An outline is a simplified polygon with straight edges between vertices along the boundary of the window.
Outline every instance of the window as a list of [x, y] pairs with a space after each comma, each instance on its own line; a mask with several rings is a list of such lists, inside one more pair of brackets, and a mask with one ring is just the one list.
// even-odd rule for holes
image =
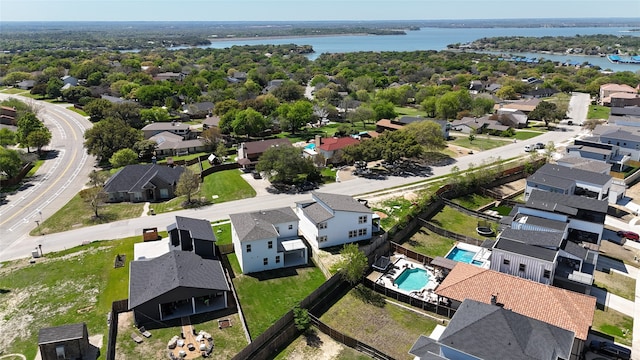
[[272, 249], [273, 247], [273, 241], [268, 241], [268, 249]]
[[348, 238], [352, 238], [357, 236], [357, 230], [351, 230], [350, 232], [349, 230], [348, 237]]
[[367, 229], [365, 228], [361, 229], [359, 229], [358, 232], [358, 236], [363, 236], [367, 235]]
[[508, 259], [503, 259], [503, 264], [506, 265], [510, 265], [510, 260]]
[[549, 277], [550, 279], [550, 270], [544, 270], [543, 277], [548, 279]]
[[169, 190], [167, 189], [160, 189], [160, 197], [164, 199], [167, 198], [169, 198]]
[[246, 246], [246, 252], [249, 253], [251, 252], [251, 246], [252, 245], [248, 244]]
[[275, 261], [276, 264], [280, 263], [280, 256], [278, 256], [280, 255], [276, 256]]
[[64, 359], [66, 358], [65, 353], [64, 345], [60, 345], [56, 346], [56, 353], [57, 359]]
[[318, 224], [318, 229], [326, 229], [327, 227], [327, 222], [323, 222]]
[[288, 227], [289, 230], [292, 230], [293, 229], [293, 225], [291, 223]]
[[364, 216], [359, 216], [358, 221], [359, 224], [366, 223], [367, 223], [367, 217], [366, 215]]
[[317, 238], [317, 242], [319, 243], [326, 242], [327, 240], [327, 236], [325, 235], [321, 236], [318, 236]]
[[519, 270], [520, 272], [524, 272], [526, 269], [526, 265], [524, 264], [519, 264]]
[[266, 265], [264, 266], [268, 265], [268, 258], [263, 258], [263, 265]]

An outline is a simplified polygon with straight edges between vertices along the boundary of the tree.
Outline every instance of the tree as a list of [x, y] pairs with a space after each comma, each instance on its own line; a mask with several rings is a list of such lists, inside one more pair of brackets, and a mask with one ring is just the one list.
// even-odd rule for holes
[[373, 111], [374, 111], [376, 116], [376, 120], [387, 119], [394, 119], [398, 115], [395, 110], [394, 104], [389, 101], [376, 101], [372, 106]]
[[108, 196], [104, 190], [102, 186], [95, 186], [90, 188], [80, 191], [80, 195], [83, 200], [90, 205], [94, 213], [94, 218], [99, 218], [100, 216], [98, 212], [99, 208], [108, 198]]
[[194, 172], [189, 168], [185, 168], [178, 181], [176, 188], [176, 195], [181, 196], [186, 195], [187, 197], [186, 203], [189, 204], [191, 203], [191, 198], [192, 194], [196, 192], [199, 188], [201, 179], [199, 175]]
[[27, 137], [27, 145], [32, 146], [37, 148], [38, 155], [41, 155], [41, 151], [42, 147], [49, 145], [51, 140], [52, 135], [48, 128], [44, 127], [31, 132]]
[[29, 144], [28, 139], [29, 134], [37, 130], [44, 128], [43, 123], [32, 113], [28, 112], [19, 117], [17, 123], [18, 128], [17, 130], [18, 138], [22, 144], [27, 146], [27, 152], [30, 152]]
[[94, 187], [103, 187], [108, 179], [109, 179], [110, 175], [109, 171], [97, 171], [94, 169], [89, 175], [89, 184]]
[[545, 101], [541, 101], [534, 110], [528, 114], [529, 119], [540, 120], [544, 121], [546, 127], [548, 127], [550, 122], [556, 122], [564, 118], [565, 114], [559, 111], [556, 104], [551, 102]]
[[62, 91], [62, 97], [66, 100], [72, 103], [78, 103], [79, 100], [84, 97], [89, 97], [92, 95], [90, 89], [83, 86], [74, 86], [69, 88]]
[[62, 88], [64, 84], [61, 79], [57, 78], [52, 78], [47, 82], [46, 95], [50, 98], [58, 98], [62, 96], [62, 92], [61, 88]]
[[341, 270], [339, 270], [343, 279], [353, 286], [361, 280], [368, 267], [368, 260], [365, 254], [359, 249], [357, 244], [352, 243], [350, 244], [345, 244], [340, 252], [342, 259], [338, 262], [337, 267]]
[[311, 325], [310, 317], [307, 309], [302, 308], [297, 304], [293, 309], [294, 319], [294, 323], [297, 329], [305, 333], [310, 329]]
[[422, 145], [428, 150], [436, 150], [443, 149], [446, 145], [441, 126], [436, 122], [429, 120], [414, 122], [408, 125], [403, 131], [408, 131], [413, 133], [418, 144]]
[[142, 123], [147, 124], [158, 122], [167, 122], [172, 117], [167, 109], [160, 107], [153, 107], [150, 109], [140, 109], [139, 113]]
[[142, 105], [149, 106], [161, 106], [165, 104], [165, 99], [172, 95], [172, 91], [169, 87], [162, 85], [146, 85], [138, 88], [135, 93], [137, 98]]
[[132, 149], [137, 153], [138, 159], [147, 161], [151, 160], [155, 153], [156, 149], [158, 145], [154, 140], [145, 139], [147, 140], [142, 140], [138, 141], [134, 144]]
[[19, 155], [18, 151], [10, 149], [4, 147], [0, 147], [0, 172], [4, 174], [8, 178], [12, 178], [16, 176], [19, 172], [21, 168], [22, 161]]
[[302, 157], [300, 149], [292, 146], [281, 146], [277, 147], [272, 147], [266, 150], [260, 157], [255, 169], [263, 174], [271, 183], [280, 182], [288, 184], [292, 184], [300, 175], [309, 176], [315, 169], [312, 160]]
[[509, 85], [505, 85], [498, 90], [496, 92], [496, 96], [502, 99], [509, 100], [517, 99], [517, 93], [513, 86]]
[[366, 127], [366, 122], [369, 121], [373, 122], [376, 118], [376, 112], [372, 108], [362, 105], [358, 107], [353, 111], [348, 113], [346, 118], [355, 126], [355, 122], [362, 122], [363, 128], [364, 130]]
[[112, 105], [108, 113], [108, 117], [111, 117], [123, 120], [127, 124], [132, 127], [136, 129], [141, 129], [144, 125], [141, 118], [141, 107], [137, 103], [129, 102], [124, 102], [118, 103]]
[[220, 129], [217, 127], [213, 126], [202, 132], [201, 137], [205, 144], [208, 149], [215, 149], [220, 142], [221, 142], [223, 138]]
[[1, 128], [0, 131], [0, 146], [15, 145], [17, 142], [17, 134], [7, 128]]
[[460, 108], [460, 101], [458, 95], [454, 92], [449, 92], [437, 99], [436, 104], [436, 116], [440, 118], [449, 119], [455, 119], [458, 112]]
[[284, 81], [283, 83], [272, 91], [273, 95], [282, 101], [295, 101], [303, 98], [305, 89], [293, 81]]
[[118, 168], [138, 163], [138, 154], [133, 150], [129, 148], [125, 148], [117, 151], [110, 157], [109, 161], [114, 168]]
[[84, 145], [88, 153], [97, 157], [100, 162], [109, 159], [117, 151], [124, 148], [132, 148], [136, 142], [142, 140], [143, 136], [141, 131], [137, 130], [126, 124], [123, 120], [111, 118], [108, 118], [97, 123], [91, 128], [87, 130], [84, 135], [85, 140]]
[[305, 100], [299, 100], [292, 104], [283, 104], [278, 107], [278, 112], [280, 116], [280, 120], [281, 128], [289, 130], [293, 135], [301, 127], [310, 122], [313, 116], [313, 107], [311, 103]]
[[266, 129], [267, 125], [267, 121], [265, 117], [261, 114], [252, 108], [247, 108], [249, 109], [239, 111], [236, 115], [235, 118], [231, 124], [234, 132], [238, 135], [248, 135], [246, 137], [255, 136], [262, 132]]
[[111, 110], [112, 104], [111, 102], [105, 99], [95, 99], [90, 102], [84, 106], [83, 110], [90, 116], [90, 121], [95, 122], [102, 120], [106, 117], [110, 110]]

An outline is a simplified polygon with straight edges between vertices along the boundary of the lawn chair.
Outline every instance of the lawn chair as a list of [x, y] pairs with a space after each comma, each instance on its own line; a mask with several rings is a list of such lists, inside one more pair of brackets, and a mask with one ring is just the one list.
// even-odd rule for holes
[[141, 333], [144, 337], [149, 338], [153, 335], [148, 331], [146, 330], [144, 326], [143, 326], [139, 328], [140, 333]]
[[138, 335], [135, 333], [131, 333], [131, 336], [132, 340], [138, 344], [142, 343], [143, 342], [143, 338], [142, 338]]

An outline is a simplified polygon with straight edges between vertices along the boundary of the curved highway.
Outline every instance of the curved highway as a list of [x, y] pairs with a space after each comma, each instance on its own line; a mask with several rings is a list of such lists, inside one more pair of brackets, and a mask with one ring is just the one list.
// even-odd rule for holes
[[[79, 192], [87, 181], [88, 175], [94, 166], [95, 160], [92, 156], [88, 156], [83, 146], [83, 135], [85, 130], [92, 126], [88, 120], [75, 112], [65, 109], [65, 105], [58, 105], [36, 100], [36, 105], [41, 107], [38, 116], [50, 130], [52, 134], [51, 144], [45, 149], [50, 150], [49, 155], [37, 172], [21, 189], [12, 194], [8, 195], [4, 204], [0, 206], [0, 258], [5, 258], [5, 254], [17, 246], [24, 250], [25, 246], [33, 247], [34, 242], [42, 241], [37, 237], [30, 237], [28, 233], [36, 227], [37, 223], [51, 216]], [[14, 95], [8, 95], [0, 93], [0, 101], [12, 97], [28, 102], [33, 100]], [[28, 256], [23, 250], [23, 256]], [[42, 238], [47, 239], [45, 234]]]

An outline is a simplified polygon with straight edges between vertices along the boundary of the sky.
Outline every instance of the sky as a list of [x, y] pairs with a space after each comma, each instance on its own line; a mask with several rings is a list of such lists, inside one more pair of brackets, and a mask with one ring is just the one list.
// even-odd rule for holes
[[278, 21], [343, 20], [419, 20], [442, 19], [507, 19], [530, 18], [607, 18], [611, 17], [640, 18], [640, 0], [428, 0], [205, 0], [0, 0], [0, 21]]

